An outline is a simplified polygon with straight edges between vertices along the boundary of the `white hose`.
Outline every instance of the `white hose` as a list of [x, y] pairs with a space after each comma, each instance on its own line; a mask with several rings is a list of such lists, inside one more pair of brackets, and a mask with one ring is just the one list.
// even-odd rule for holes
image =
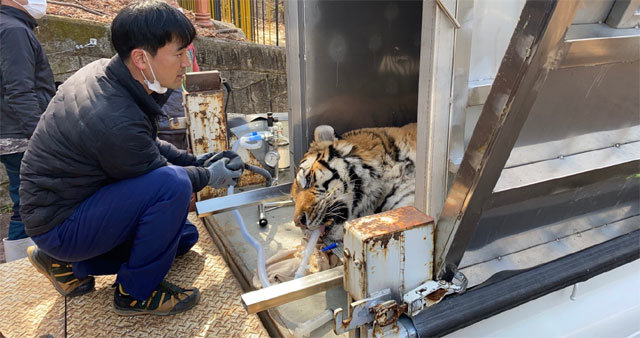
[[[245, 239], [254, 247], [256, 251], [258, 256], [257, 267], [258, 275], [263, 288], [269, 287], [270, 283], [266, 271], [266, 265], [265, 261], [264, 252], [262, 245], [251, 236], [248, 232], [246, 226], [242, 217], [238, 210], [235, 208], [232, 212], [240, 228], [242, 234]], [[231, 196], [234, 192], [234, 185], [229, 186], [227, 194]], [[236, 152], [241, 142], [236, 142], [231, 149]]]
[[294, 279], [302, 277], [306, 274], [307, 267], [310, 257], [314, 250], [321, 233], [321, 229], [319, 228], [314, 230], [311, 235], [308, 243], [303, 252], [303, 257], [300, 265], [296, 271]]
[[[248, 232], [246, 226], [240, 213], [236, 208], [232, 212], [240, 228], [241, 232], [243, 236], [255, 249], [257, 253], [258, 257], [257, 265], [258, 275], [263, 288], [269, 287], [270, 283], [268, 277], [267, 277], [265, 261], [264, 252], [262, 245], [251, 236]], [[234, 186], [230, 186], [228, 189], [228, 195], [233, 194]]]
[[302, 323], [297, 326], [294, 331], [294, 337], [309, 337], [312, 332], [320, 327], [333, 318], [333, 310], [327, 309], [322, 313], [318, 316]]

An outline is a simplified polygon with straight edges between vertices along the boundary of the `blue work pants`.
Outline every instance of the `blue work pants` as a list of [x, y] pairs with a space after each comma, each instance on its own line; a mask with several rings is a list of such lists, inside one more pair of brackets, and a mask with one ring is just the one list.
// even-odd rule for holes
[[28, 237], [25, 231], [24, 223], [22, 221], [19, 212], [19, 197], [20, 175], [20, 167], [24, 152], [16, 153], [4, 155], [0, 155], [0, 162], [3, 163], [7, 172], [9, 180], [9, 189], [10, 197], [13, 203], [13, 213], [10, 219], [10, 225], [9, 229], [8, 240], [16, 240], [26, 238]]
[[78, 278], [83, 278], [89, 275], [101, 275], [117, 273], [117, 282], [123, 285], [124, 290], [137, 299], [146, 299], [165, 277], [176, 255], [185, 253], [194, 245], [198, 238], [197, 229], [186, 220], [192, 191], [191, 183], [184, 168], [173, 166], [166, 166], [141, 176], [120, 181], [104, 187], [80, 204], [69, 218], [47, 233], [32, 237], [39, 248], [56, 259], [72, 263], [74, 275]]

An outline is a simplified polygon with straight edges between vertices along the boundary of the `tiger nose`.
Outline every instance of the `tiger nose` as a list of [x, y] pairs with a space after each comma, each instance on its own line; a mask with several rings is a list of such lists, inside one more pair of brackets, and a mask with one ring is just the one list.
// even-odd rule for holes
[[301, 213], [301, 214], [297, 219], [295, 223], [296, 223], [295, 225], [299, 227], [304, 228], [307, 226], [307, 220], [306, 213]]

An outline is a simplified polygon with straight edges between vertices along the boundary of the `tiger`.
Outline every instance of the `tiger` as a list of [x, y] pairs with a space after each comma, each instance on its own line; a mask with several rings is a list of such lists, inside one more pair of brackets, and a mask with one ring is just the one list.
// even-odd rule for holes
[[325, 125], [317, 127], [314, 132], [314, 140], [300, 162], [291, 189], [291, 195], [294, 202], [294, 224], [302, 229], [308, 234], [320, 227], [322, 236], [334, 241], [342, 241], [344, 223], [353, 219], [380, 212], [414, 204], [417, 127], [415, 122], [402, 127], [368, 128], [353, 130], [345, 133], [340, 137], [336, 137], [333, 127]]

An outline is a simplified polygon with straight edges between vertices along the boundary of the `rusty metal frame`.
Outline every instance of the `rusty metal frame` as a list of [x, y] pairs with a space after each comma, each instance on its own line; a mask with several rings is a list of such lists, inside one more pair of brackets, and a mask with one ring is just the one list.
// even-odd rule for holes
[[489, 198], [539, 92], [546, 80], [548, 74], [563, 58], [566, 52], [564, 38], [579, 6], [580, 1], [541, 1], [529, 0], [525, 5], [492, 87], [461, 164], [444, 204], [436, 229], [435, 264], [434, 274], [440, 279], [451, 280], [473, 235], [485, 203]]

